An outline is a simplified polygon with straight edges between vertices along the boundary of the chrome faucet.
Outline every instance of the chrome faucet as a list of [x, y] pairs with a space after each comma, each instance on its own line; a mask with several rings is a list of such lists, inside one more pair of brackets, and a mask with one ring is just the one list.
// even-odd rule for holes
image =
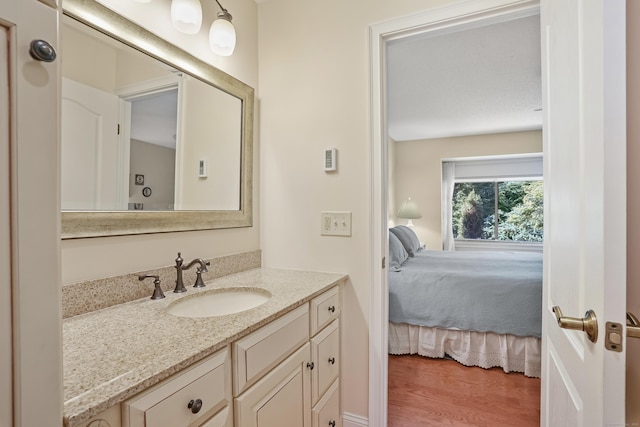
[[201, 274], [208, 271], [207, 267], [211, 262], [205, 261], [201, 258], [196, 258], [189, 263], [185, 266], [181, 266], [182, 270], [187, 270], [191, 268], [194, 264], [199, 264], [196, 270], [196, 281], [193, 287], [198, 288], [205, 287]]

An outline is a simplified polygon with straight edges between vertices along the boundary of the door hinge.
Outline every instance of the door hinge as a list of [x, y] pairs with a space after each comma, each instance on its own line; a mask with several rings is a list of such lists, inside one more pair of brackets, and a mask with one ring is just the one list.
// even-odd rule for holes
[[118, 124], [117, 127], [117, 135], [120, 135], [120, 124]]
[[383, 257], [382, 260], [382, 268], [383, 270], [386, 266], [386, 257]]

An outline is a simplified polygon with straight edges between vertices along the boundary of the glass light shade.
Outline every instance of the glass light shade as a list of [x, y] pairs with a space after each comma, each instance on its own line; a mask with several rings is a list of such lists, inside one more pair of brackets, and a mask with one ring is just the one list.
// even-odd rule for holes
[[216, 54], [222, 56], [228, 56], [232, 55], [235, 48], [236, 40], [236, 33], [233, 24], [225, 18], [221, 18], [219, 14], [217, 19], [212, 23], [209, 34], [209, 41], [211, 50]]
[[197, 34], [201, 28], [202, 20], [202, 8], [199, 0], [172, 0], [171, 5], [171, 18], [174, 28], [179, 31], [186, 34]]

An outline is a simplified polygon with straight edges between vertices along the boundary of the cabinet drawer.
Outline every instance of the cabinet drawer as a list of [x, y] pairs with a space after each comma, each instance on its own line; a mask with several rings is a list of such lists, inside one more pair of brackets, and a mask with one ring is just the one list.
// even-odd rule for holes
[[338, 376], [340, 368], [339, 333], [339, 320], [334, 320], [332, 323], [311, 339], [312, 360], [314, 364], [314, 368], [312, 371], [312, 404], [316, 403], [328, 389]]
[[339, 380], [336, 380], [331, 386], [327, 392], [313, 409], [312, 412], [312, 427], [342, 427], [342, 421], [340, 413], [339, 384]]
[[315, 335], [319, 331], [333, 320], [339, 316], [340, 308], [339, 287], [335, 285], [335, 287], [314, 298], [311, 302], [310, 306], [311, 318], [311, 336]]
[[265, 374], [306, 342], [309, 338], [309, 313], [308, 304], [306, 304], [272, 322], [233, 344], [234, 374], [234, 396], [237, 396], [253, 384]]
[[[231, 369], [228, 349], [225, 349], [143, 393], [123, 403], [123, 427], [162, 427], [166, 426], [179, 427], [196, 425], [230, 404], [231, 396], [231, 389], [230, 385]], [[202, 402], [202, 407], [195, 415], [189, 407], [190, 400], [196, 402], [199, 398]]]

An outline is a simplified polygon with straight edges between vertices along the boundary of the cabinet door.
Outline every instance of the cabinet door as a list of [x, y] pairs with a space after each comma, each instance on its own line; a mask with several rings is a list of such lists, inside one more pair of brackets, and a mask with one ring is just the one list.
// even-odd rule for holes
[[331, 386], [327, 392], [313, 409], [313, 418], [312, 427], [341, 427], [342, 425], [340, 414], [339, 383], [337, 379]]
[[310, 382], [310, 371], [307, 365], [310, 361], [310, 345], [307, 343], [265, 376], [235, 400], [235, 427], [273, 427], [280, 426], [311, 427]]
[[93, 417], [89, 420], [79, 425], [78, 427], [121, 427], [121, 414], [119, 405], [115, 405]]
[[40, 63], [29, 55], [32, 40], [43, 40], [59, 51], [57, 31], [59, 2], [52, 0], [1, 0], [0, 5], [0, 69], [0, 187], [0, 426], [57, 426], [63, 417], [62, 353], [60, 296], [59, 233], [60, 216], [58, 184], [59, 103], [58, 90], [60, 60]]

